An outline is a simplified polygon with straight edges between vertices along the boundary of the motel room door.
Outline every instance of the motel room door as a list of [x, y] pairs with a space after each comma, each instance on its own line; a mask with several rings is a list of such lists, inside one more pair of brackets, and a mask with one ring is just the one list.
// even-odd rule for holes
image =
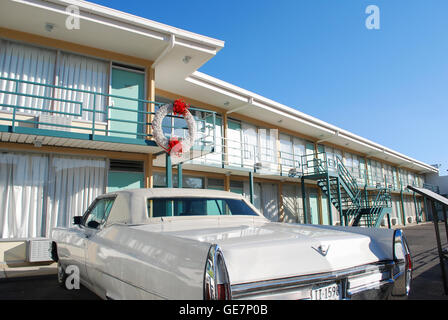
[[318, 192], [316, 188], [307, 188], [308, 202], [309, 213], [308, 217], [311, 219], [307, 220], [312, 224], [319, 224], [319, 201]]
[[135, 99], [144, 99], [145, 95], [145, 76], [144, 72], [140, 72], [123, 69], [124, 68], [113, 67], [111, 77], [111, 95], [125, 97], [121, 98], [111, 97], [110, 105], [112, 106], [109, 111], [109, 126], [110, 136], [136, 139], [144, 139], [144, 135], [137, 135], [137, 133], [143, 134], [145, 129], [143, 122], [146, 117], [143, 113], [137, 111], [144, 111], [145, 104]]

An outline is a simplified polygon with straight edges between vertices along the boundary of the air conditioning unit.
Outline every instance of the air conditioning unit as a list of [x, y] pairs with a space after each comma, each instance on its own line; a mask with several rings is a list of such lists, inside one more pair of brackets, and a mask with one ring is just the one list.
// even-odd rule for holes
[[38, 129], [41, 129], [52, 130], [70, 132], [71, 130], [72, 123], [72, 119], [69, 117], [64, 117], [45, 114], [43, 115], [38, 116]]
[[391, 221], [391, 225], [395, 226], [396, 225], [398, 224], [398, 219], [395, 217], [393, 217], [389, 220]]
[[414, 222], [414, 218], [412, 216], [408, 216], [410, 217], [407, 217], [407, 222], [409, 223], [413, 223]]
[[298, 173], [296, 169], [295, 168], [291, 168], [288, 173], [288, 176], [294, 178], [292, 177], [296, 177]]
[[27, 252], [27, 261], [30, 262], [43, 262], [52, 261], [51, 254], [51, 245], [52, 241], [47, 239], [42, 239], [37, 240], [30, 240], [28, 241]]
[[263, 168], [263, 164], [261, 162], [257, 162], [256, 164], [255, 162], [254, 169], [257, 170], [261, 170]]

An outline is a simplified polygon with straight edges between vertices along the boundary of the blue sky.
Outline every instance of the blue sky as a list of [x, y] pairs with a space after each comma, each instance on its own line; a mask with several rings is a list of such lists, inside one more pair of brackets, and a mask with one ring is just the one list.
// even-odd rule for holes
[[[117, 0], [92, 0], [93, 2], [183, 29], [226, 41], [225, 48], [199, 70], [203, 72], [294, 108], [429, 164], [442, 163], [441, 174], [446, 176], [448, 168], [447, 127], [448, 111], [448, 1], [444, 0], [261, 0], [220, 0], [165, 1]], [[368, 16], [365, 12], [367, 5], [376, 5], [380, 10], [380, 30], [368, 30], [364, 24]]]

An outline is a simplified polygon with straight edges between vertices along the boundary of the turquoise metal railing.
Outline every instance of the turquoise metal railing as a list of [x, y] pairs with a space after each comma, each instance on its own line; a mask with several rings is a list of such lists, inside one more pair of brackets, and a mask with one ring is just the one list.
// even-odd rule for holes
[[[127, 138], [133, 140], [152, 140], [149, 128], [151, 124], [150, 119], [156, 113], [145, 110], [150, 110], [152, 106], [156, 109], [164, 104], [158, 102], [91, 91], [10, 78], [0, 77], [0, 105], [0, 120], [5, 125], [10, 126], [9, 131], [14, 132], [23, 124], [27, 126], [32, 126], [37, 129], [41, 126], [50, 127], [57, 137], [57, 131], [68, 130], [73, 133], [90, 133], [90, 139], [94, 140], [96, 136], [108, 136], [120, 138]], [[198, 119], [200, 136], [196, 144], [207, 144], [211, 145], [216, 143], [216, 112], [193, 107], [189, 111], [205, 113], [204, 118]], [[70, 119], [72, 123], [42, 121], [38, 118], [43, 115], [47, 115], [55, 117]], [[173, 124], [169, 125], [163, 124], [162, 129], [170, 135], [173, 129], [181, 129], [187, 133], [187, 127]], [[139, 108], [133, 109], [111, 104], [112, 99], [133, 103]], [[112, 124], [127, 124], [130, 130], [114, 129]], [[113, 111], [123, 112], [130, 118], [112, 116]], [[23, 92], [28, 85], [28, 90], [45, 92], [39, 94]], [[77, 98], [65, 99], [58, 97], [62, 95], [76, 96]], [[168, 114], [167, 118], [180, 118], [182, 117]], [[13, 100], [17, 103], [6, 103]], [[209, 122], [203, 126], [202, 122]], [[23, 116], [29, 116], [25, 120]], [[87, 104], [84, 100], [88, 100]]]

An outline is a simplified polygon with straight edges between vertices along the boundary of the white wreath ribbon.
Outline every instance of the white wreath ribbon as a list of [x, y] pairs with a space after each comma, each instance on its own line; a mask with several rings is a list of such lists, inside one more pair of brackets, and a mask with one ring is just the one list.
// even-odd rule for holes
[[[153, 130], [153, 135], [156, 142], [159, 146], [166, 150], [169, 150], [169, 139], [164, 135], [162, 127], [162, 121], [168, 114], [173, 113], [173, 104], [166, 104], [161, 106], [155, 114], [152, 124]], [[178, 155], [181, 153], [178, 151], [182, 149], [182, 153], [188, 152], [193, 146], [196, 139], [196, 135], [197, 133], [195, 120], [193, 116], [188, 109], [187, 109], [183, 115], [186, 122], [188, 126], [188, 135], [183, 139], [179, 139], [179, 143], [170, 150], [170, 155]]]

